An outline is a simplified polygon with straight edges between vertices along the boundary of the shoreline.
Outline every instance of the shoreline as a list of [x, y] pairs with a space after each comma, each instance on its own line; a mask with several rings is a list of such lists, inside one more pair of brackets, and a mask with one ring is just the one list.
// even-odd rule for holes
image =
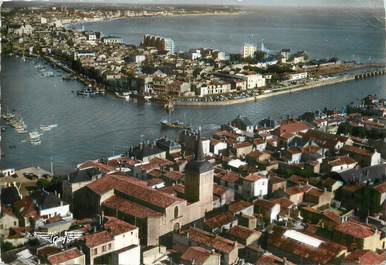
[[132, 16], [110, 17], [99, 17], [91, 19], [79, 19], [69, 22], [64, 22], [61, 24], [65, 27], [70, 26], [70, 27], [77, 24], [88, 23], [107, 22], [119, 20], [129, 20], [135, 18], [151, 18], [172, 17], [190, 17], [211, 16], [237, 16], [241, 15], [247, 11], [238, 11], [236, 12], [215, 12], [195, 13], [177, 14], [155, 15], [144, 15]]
[[[356, 79], [356, 74], [351, 74], [343, 77], [337, 77], [326, 80], [320, 80], [311, 82], [307, 84], [301, 85], [295, 85], [281, 90], [259, 95], [247, 97], [246, 98], [230, 100], [209, 102], [187, 102], [175, 101], [175, 107], [184, 107], [205, 108], [235, 105], [247, 103], [255, 102], [259, 100], [280, 95], [299, 92], [304, 90], [308, 90], [322, 87], [326, 87], [337, 84], [354, 81], [362, 81]], [[76, 80], [86, 86], [89, 84], [81, 79], [78, 73], [72, 69], [64, 65], [60, 62], [50, 57], [43, 57], [37, 56], [34, 58], [40, 58], [44, 60], [49, 63], [53, 64], [65, 71], [75, 75], [77, 77]], [[103, 95], [107, 93], [113, 92], [108, 89], [102, 93], [98, 93]], [[163, 104], [162, 102], [152, 101], [152, 103], [159, 105]], [[372, 67], [366, 66], [362, 66], [357, 69], [365, 68], [369, 69]]]
[[298, 92], [315, 88], [324, 87], [346, 82], [355, 81], [355, 77], [356, 76], [352, 75], [348, 77], [337, 78], [332, 80], [328, 80], [316, 82], [311, 84], [303, 85], [299, 87], [295, 87], [286, 89], [281, 91], [272, 92], [270, 93], [253, 96], [241, 99], [229, 100], [225, 101], [207, 102], [175, 102], [175, 105], [179, 107], [199, 107], [197, 108], [211, 107], [226, 106], [246, 103], [255, 102], [259, 100], [280, 95]]

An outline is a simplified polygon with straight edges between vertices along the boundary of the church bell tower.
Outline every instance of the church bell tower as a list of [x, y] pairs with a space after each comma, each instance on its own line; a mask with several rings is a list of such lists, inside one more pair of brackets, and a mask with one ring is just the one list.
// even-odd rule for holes
[[189, 161], [185, 168], [185, 195], [187, 200], [191, 203], [200, 202], [205, 208], [209, 207], [211, 211], [213, 202], [213, 178], [214, 172], [212, 164], [205, 159], [201, 137], [199, 132], [197, 137], [195, 150], [194, 157], [191, 161]]

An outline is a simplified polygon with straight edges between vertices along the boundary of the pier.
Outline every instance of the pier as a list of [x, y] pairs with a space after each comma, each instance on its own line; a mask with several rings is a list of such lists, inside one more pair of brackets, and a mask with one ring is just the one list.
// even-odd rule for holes
[[355, 80], [367, 79], [370, 78], [385, 75], [386, 73], [386, 68], [382, 68], [384, 69], [378, 69], [376, 70], [363, 72], [355, 75]]

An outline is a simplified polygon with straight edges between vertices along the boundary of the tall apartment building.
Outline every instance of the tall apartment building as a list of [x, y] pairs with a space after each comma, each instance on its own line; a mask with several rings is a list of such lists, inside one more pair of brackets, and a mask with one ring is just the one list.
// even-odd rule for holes
[[243, 48], [242, 55], [243, 53], [243, 58], [249, 58], [254, 56], [254, 55], [257, 50], [257, 49], [256, 45], [249, 43], [244, 43]]

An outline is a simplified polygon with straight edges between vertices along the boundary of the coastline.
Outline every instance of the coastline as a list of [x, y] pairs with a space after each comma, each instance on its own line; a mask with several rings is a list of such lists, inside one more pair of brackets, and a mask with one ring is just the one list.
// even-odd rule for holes
[[69, 26], [76, 24], [86, 23], [107, 22], [119, 20], [129, 20], [133, 18], [139, 18], [160, 17], [190, 17], [211, 16], [237, 16], [241, 15], [247, 11], [238, 11], [236, 12], [211, 12], [195, 13], [177, 14], [155, 15], [145, 15], [131, 16], [109, 17], [86, 18], [73, 20], [74, 21], [64, 22], [62, 23], [64, 27]]
[[305, 85], [297, 86], [283, 90], [255, 96], [239, 99], [223, 101], [209, 102], [180, 102], [176, 101], [174, 105], [181, 107], [209, 107], [224, 106], [240, 104], [254, 102], [263, 99], [280, 95], [297, 92], [310, 89], [328, 86], [345, 82], [354, 81], [356, 76], [351, 75], [346, 77], [336, 78], [331, 80], [319, 81]]
[[[175, 107], [195, 107], [199, 108], [212, 107], [227, 106], [248, 103], [255, 102], [259, 100], [280, 95], [298, 92], [311, 89], [322, 87], [326, 87], [337, 84], [342, 83], [353, 81], [358, 81], [355, 74], [351, 74], [341, 77], [335, 77], [330, 79], [313, 81], [303, 85], [297, 85], [291, 86], [281, 90], [259, 95], [247, 97], [246, 98], [230, 100], [219, 101], [209, 102], [205, 101], [201, 102], [191, 102], [175, 101]], [[87, 86], [89, 83], [85, 80], [81, 78], [77, 72], [51, 57], [44, 57], [43, 55], [42, 59], [50, 63], [55, 65], [65, 71], [77, 76], [77, 80]], [[98, 91], [99, 94], [104, 94], [110, 91]], [[362, 66], [357, 68], [358, 69], [365, 68], [369, 69], [369, 66]], [[164, 104], [157, 101], [153, 101], [153, 103], [158, 104]], [[36, 56], [37, 58], [40, 56]]]

